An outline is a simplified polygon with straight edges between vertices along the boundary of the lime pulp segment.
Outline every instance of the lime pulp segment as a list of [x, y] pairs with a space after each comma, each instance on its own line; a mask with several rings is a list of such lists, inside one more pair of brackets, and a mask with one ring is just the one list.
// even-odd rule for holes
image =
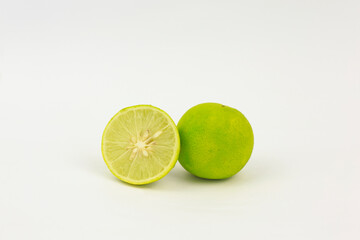
[[109, 122], [104, 131], [102, 141], [102, 151], [105, 162], [110, 170], [115, 176], [124, 181], [133, 184], [145, 184], [153, 182], [165, 176], [173, 167], [177, 160], [180, 148], [180, 141], [178, 132], [175, 124], [169, 116], [163, 111], [155, 107], [147, 105], [139, 105], [123, 109], [116, 114]]

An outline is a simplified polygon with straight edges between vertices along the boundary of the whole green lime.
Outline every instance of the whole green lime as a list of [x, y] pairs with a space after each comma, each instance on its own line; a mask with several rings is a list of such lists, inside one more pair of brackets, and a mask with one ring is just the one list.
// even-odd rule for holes
[[204, 103], [195, 106], [190, 109], [183, 115], [178, 124], [181, 146], [180, 150], [179, 161], [186, 170], [198, 177], [209, 179], [222, 179], [230, 177], [234, 175], [242, 169], [248, 161], [252, 153], [254, 142], [254, 138], [252, 128], [249, 122], [241, 112], [236, 109], [216, 103]]

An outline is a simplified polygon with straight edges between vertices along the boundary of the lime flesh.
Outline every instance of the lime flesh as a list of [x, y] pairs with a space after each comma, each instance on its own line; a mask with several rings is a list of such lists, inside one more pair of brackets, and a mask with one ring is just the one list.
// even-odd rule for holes
[[125, 182], [137, 185], [147, 184], [158, 180], [166, 175], [174, 166], [178, 158], [180, 147], [180, 138], [175, 124], [171, 118], [162, 110], [149, 105], [137, 105], [120, 110], [109, 122], [104, 131], [102, 139], [102, 152], [104, 160], [110, 170], [116, 177]]

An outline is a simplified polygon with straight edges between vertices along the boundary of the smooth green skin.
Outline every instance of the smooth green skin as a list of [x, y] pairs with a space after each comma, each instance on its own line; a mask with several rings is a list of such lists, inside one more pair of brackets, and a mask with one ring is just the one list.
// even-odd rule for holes
[[179, 161], [186, 170], [198, 177], [209, 179], [224, 179], [233, 176], [243, 168], [250, 158], [253, 149], [254, 139], [252, 128], [250, 124], [243, 114], [236, 109], [215, 103], [205, 103], [194, 106], [183, 115], [178, 124], [181, 143]]

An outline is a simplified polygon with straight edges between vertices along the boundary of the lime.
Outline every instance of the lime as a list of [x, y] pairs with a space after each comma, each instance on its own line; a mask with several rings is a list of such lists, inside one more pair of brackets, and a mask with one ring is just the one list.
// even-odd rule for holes
[[125, 182], [138, 185], [147, 184], [158, 180], [166, 175], [174, 166], [178, 158], [180, 147], [180, 141], [178, 131], [172, 119], [165, 112], [158, 108], [148, 105], [137, 105], [120, 110], [109, 122], [104, 131], [102, 139], [102, 152], [104, 160], [110, 170], [116, 177]]
[[191, 173], [201, 178], [214, 179], [223, 179], [233, 176], [243, 168], [249, 159], [253, 150], [254, 138], [252, 128], [250, 124], [243, 114], [236, 109], [215, 103], [203, 103], [191, 108], [183, 115], [178, 124], [178, 128], [181, 140], [181, 149], [179, 157], [179, 161], [184, 168]]

